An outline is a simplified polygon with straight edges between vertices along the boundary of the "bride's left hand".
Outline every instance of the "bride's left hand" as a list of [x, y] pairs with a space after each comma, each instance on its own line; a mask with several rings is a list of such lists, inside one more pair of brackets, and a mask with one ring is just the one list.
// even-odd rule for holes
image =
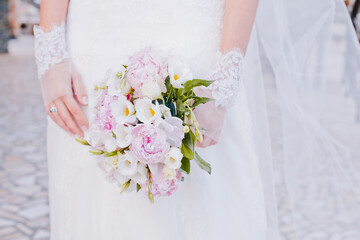
[[[206, 130], [202, 130], [203, 138], [203, 142], [197, 142], [197, 146], [204, 148], [213, 145], [217, 144], [220, 138], [224, 123], [226, 111], [224, 107], [219, 106], [215, 106], [215, 101], [211, 101], [205, 104], [197, 106], [194, 112], [195, 115], [200, 127]], [[197, 89], [198, 96], [211, 97], [211, 92], [207, 90], [201, 89]]]

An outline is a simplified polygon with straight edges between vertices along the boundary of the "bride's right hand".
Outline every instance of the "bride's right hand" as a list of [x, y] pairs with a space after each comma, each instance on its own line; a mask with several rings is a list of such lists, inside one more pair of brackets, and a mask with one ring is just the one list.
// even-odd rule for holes
[[[46, 111], [53, 121], [71, 135], [76, 135], [82, 137], [84, 136], [83, 130], [87, 129], [89, 125], [84, 113], [81, 109], [80, 105], [87, 105], [88, 101], [85, 87], [84, 86], [81, 77], [69, 60], [65, 60], [60, 63], [54, 65], [46, 72], [42, 78], [43, 95]], [[50, 111], [54, 106], [57, 111]]]
[[34, 26], [35, 45], [35, 54], [38, 71], [38, 77], [41, 82], [43, 99], [45, 105], [46, 111], [53, 121], [70, 134], [82, 137], [84, 136], [83, 130], [88, 129], [88, 122], [80, 107], [79, 103], [86, 106], [88, 101], [86, 91], [79, 73], [73, 65], [67, 50], [66, 37], [66, 25], [64, 21], [58, 24], [49, 24], [44, 27], [37, 25]]

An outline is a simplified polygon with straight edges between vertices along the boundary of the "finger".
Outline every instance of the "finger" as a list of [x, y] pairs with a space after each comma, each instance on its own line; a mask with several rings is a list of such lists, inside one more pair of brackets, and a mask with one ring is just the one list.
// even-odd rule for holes
[[72, 115], [73, 117], [81, 127], [82, 129], [87, 130], [89, 126], [87, 119], [84, 114], [80, 107], [73, 97], [71, 96], [64, 96], [63, 99], [63, 101], [65, 105], [68, 109]]
[[88, 103], [88, 99], [86, 89], [82, 80], [82, 78], [80, 74], [74, 66], [72, 66], [72, 85], [74, 94], [79, 103], [83, 105], [87, 105]]
[[58, 112], [50, 112], [50, 109], [51, 107], [55, 107], [55, 104], [52, 102], [46, 106], [46, 111], [47, 113], [55, 123], [71, 135], [73, 135], [69, 128], [68, 128], [59, 115]]
[[69, 129], [70, 127], [71, 132], [76, 135], [83, 137], [84, 136], [82, 131], [77, 124], [71, 115], [69, 111], [63, 102], [62, 98], [58, 98], [60, 99], [55, 100], [55, 104], [58, 109], [58, 112], [61, 118], [64, 122]]

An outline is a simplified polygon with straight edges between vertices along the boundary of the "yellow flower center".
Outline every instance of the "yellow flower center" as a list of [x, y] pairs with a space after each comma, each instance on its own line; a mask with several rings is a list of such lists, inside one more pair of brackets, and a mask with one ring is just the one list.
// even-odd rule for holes
[[150, 112], [153, 117], [155, 115], [155, 111], [151, 108], [150, 107]]
[[131, 162], [127, 160], [126, 160], [129, 165], [131, 165]]
[[174, 75], [174, 80], [178, 80], [178, 78], [179, 78], [177, 74]]
[[129, 109], [127, 107], [125, 110], [126, 116], [130, 115], [129, 114]]

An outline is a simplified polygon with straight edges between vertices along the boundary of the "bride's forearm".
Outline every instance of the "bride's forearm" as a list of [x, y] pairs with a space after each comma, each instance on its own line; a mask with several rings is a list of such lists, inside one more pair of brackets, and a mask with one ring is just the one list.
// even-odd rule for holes
[[66, 21], [69, 0], [43, 0], [41, 1], [40, 14], [40, 27], [45, 30], [43, 31], [50, 30], [53, 25], [56, 25]]
[[224, 53], [233, 48], [240, 48], [245, 54], [247, 47], [248, 43], [251, 33], [255, 18], [258, 5], [258, 0], [226, 0], [225, 12], [223, 29], [221, 43], [221, 51]]

